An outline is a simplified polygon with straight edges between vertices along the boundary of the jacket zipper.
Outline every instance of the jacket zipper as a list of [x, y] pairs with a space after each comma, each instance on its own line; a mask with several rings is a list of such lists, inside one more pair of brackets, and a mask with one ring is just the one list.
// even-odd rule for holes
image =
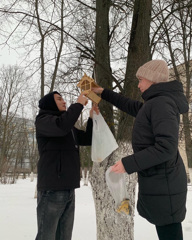
[[74, 141], [75, 145], [75, 149], [76, 147], [78, 150], [78, 145], [76, 140], [75, 137], [73, 129], [71, 129], [72, 134]]

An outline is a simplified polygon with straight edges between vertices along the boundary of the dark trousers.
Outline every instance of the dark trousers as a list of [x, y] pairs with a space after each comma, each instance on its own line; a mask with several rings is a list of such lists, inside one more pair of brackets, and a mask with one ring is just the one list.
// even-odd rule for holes
[[64, 191], [39, 191], [37, 198], [37, 212], [38, 232], [35, 240], [71, 240], [74, 218], [75, 199], [75, 195], [74, 190], [68, 190]]
[[182, 226], [181, 223], [175, 223], [171, 224], [163, 226], [156, 226], [157, 233], [159, 238], [159, 240], [183, 240]]

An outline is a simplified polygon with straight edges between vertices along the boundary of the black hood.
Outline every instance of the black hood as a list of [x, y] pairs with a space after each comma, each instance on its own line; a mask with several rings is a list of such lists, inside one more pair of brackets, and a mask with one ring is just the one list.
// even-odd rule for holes
[[52, 92], [47, 94], [39, 100], [39, 108], [42, 110], [48, 110], [55, 111], [59, 111], [59, 110], [54, 99], [54, 94], [57, 94], [61, 96], [61, 94], [56, 91], [54, 91]]
[[180, 113], [186, 113], [189, 109], [188, 103], [183, 91], [183, 88], [182, 83], [176, 80], [168, 82], [164, 82], [152, 85], [142, 94], [142, 98], [146, 101], [152, 98], [159, 96], [167, 96], [174, 100], [178, 108]]

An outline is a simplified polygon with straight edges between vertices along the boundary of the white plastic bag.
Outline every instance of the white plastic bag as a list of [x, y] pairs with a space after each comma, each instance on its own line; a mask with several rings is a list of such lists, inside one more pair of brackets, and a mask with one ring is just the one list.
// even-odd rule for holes
[[104, 160], [107, 157], [115, 150], [118, 148], [118, 145], [113, 135], [105, 121], [103, 117], [99, 112], [98, 116], [94, 111], [93, 113], [93, 127], [92, 142], [91, 155], [92, 161], [96, 162], [100, 162]]
[[109, 167], [106, 172], [105, 176], [106, 178], [106, 182], [111, 194], [115, 201], [115, 205], [117, 209], [118, 208], [124, 200], [128, 199], [128, 193], [126, 187], [126, 179], [125, 177], [127, 173], [119, 173], [111, 172], [111, 167]]

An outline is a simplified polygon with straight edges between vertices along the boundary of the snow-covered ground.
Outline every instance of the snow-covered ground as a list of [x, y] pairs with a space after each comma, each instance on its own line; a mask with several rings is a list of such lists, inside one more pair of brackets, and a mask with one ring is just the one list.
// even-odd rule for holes
[[[19, 179], [16, 184], [10, 185], [0, 185], [0, 240], [34, 240], [36, 235], [37, 228], [36, 219], [36, 199], [34, 199], [34, 195], [36, 183], [36, 179], [34, 182], [30, 182], [29, 178], [25, 180]], [[96, 223], [94, 205], [91, 189], [91, 187], [82, 186], [81, 188], [76, 190], [76, 205], [75, 220], [72, 240], [96, 240]], [[157, 238], [154, 226], [149, 223], [144, 219], [139, 216], [136, 211], [135, 218], [135, 240], [157, 240]], [[189, 186], [188, 196], [187, 203], [187, 215], [185, 220], [183, 223], [184, 236], [184, 240], [191, 240], [192, 232], [192, 186]]]

